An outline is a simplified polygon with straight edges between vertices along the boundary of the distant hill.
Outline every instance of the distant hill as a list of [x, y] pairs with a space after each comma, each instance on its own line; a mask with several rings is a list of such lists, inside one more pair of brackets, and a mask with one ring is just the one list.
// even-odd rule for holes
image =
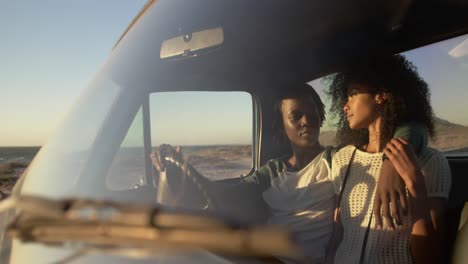
[[435, 118], [435, 124], [436, 138], [428, 144], [428, 145], [437, 149], [445, 151], [449, 151], [468, 148], [468, 127], [458, 124], [452, 123], [446, 120], [438, 118]]
[[[430, 141], [429, 146], [443, 151], [450, 151], [461, 150], [465, 151], [468, 147], [468, 126], [459, 125], [446, 120], [435, 117], [435, 124], [436, 138]], [[320, 141], [322, 145], [336, 145], [336, 131], [325, 131], [320, 134]]]

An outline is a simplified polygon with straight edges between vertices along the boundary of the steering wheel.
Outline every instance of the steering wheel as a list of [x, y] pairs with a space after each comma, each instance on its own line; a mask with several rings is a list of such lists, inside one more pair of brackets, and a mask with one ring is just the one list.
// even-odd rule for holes
[[216, 210], [217, 208], [214, 203], [212, 197], [207, 190], [206, 183], [203, 182], [203, 176], [198, 173], [191, 165], [186, 162], [181, 161], [183, 160], [178, 160], [172, 157], [165, 156], [164, 159], [167, 163], [172, 165], [179, 169], [182, 174], [181, 177], [189, 180], [193, 183], [197, 190], [202, 196], [206, 203], [206, 205], [201, 209], [206, 210]]

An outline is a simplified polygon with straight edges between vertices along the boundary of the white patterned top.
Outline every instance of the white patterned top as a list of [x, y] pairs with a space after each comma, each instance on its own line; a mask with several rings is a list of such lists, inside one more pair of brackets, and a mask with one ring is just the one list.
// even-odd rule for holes
[[[410, 216], [404, 217], [403, 226], [395, 231], [390, 231], [384, 222], [383, 230], [375, 229], [375, 220], [373, 216], [373, 202], [382, 164], [383, 153], [367, 153], [357, 149], [343, 194], [340, 207], [341, 213], [341, 219], [344, 229], [343, 239], [337, 250], [335, 257], [335, 263], [359, 263], [367, 229], [369, 228], [368, 236], [364, 254], [364, 263], [412, 263], [409, 243], [412, 226], [410, 222]], [[451, 176], [448, 162], [441, 153], [433, 149], [427, 148], [421, 155], [419, 160], [426, 183], [428, 197], [437, 197], [448, 198], [451, 182]], [[333, 156], [331, 177], [336, 195], [340, 192], [349, 162], [355, 147], [347, 146], [339, 151]]]
[[298, 171], [292, 171], [285, 169], [278, 172], [278, 176], [272, 180], [271, 185], [263, 194], [264, 201], [269, 205], [272, 214], [268, 221], [269, 224], [283, 226], [287, 226], [293, 233], [297, 242], [302, 248], [310, 263], [320, 263], [324, 261], [326, 250], [329, 244], [331, 238], [333, 227], [333, 216], [335, 205], [335, 200], [334, 189], [330, 179], [330, 167], [325, 157], [325, 152], [322, 152], [304, 168]]

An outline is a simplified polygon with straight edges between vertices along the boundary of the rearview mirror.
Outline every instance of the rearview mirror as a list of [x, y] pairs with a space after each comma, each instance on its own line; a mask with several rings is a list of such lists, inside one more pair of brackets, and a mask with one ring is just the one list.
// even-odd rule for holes
[[160, 58], [165, 59], [174, 57], [179, 56], [190, 56], [197, 55], [196, 52], [219, 46], [224, 42], [224, 33], [222, 27], [216, 27], [218, 28], [209, 29], [192, 33], [189, 33], [182, 35], [163, 41], [160, 52]]

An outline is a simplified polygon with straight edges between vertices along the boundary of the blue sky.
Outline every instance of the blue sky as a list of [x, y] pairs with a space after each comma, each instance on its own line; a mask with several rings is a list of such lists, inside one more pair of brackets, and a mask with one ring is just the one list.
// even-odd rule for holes
[[[0, 146], [27, 146], [44, 144], [66, 114], [69, 107], [106, 59], [123, 31], [143, 6], [147, 0], [71, 0], [67, 1], [55, 0], [28, 1], [22, 0], [0, 2], [0, 30], [2, 37], [0, 44], [0, 125]], [[416, 65], [421, 75], [430, 85], [432, 93], [432, 101], [436, 115], [456, 123], [468, 125], [467, 105], [468, 55], [457, 58], [450, 57], [449, 52], [459, 46], [459, 50], [468, 50], [468, 36], [463, 36], [445, 42], [405, 53]], [[313, 82], [314, 86], [321, 91], [321, 84]]]
[[[175, 145], [207, 145], [252, 144], [252, 106], [252, 100], [251, 95], [245, 92], [170, 92], [168, 93], [156, 93], [151, 95], [149, 100], [152, 129], [152, 145], [159, 145], [163, 143]], [[202, 119], [207, 125], [200, 125]]]
[[16, 1], [0, 1], [0, 30], [2, 37], [0, 43], [0, 125], [0, 146], [19, 146], [42, 145], [56, 128], [72, 103], [108, 56], [116, 42], [127, 26], [145, 4], [147, 0], [72, 0], [68, 1], [54, 0], [14, 0]]

